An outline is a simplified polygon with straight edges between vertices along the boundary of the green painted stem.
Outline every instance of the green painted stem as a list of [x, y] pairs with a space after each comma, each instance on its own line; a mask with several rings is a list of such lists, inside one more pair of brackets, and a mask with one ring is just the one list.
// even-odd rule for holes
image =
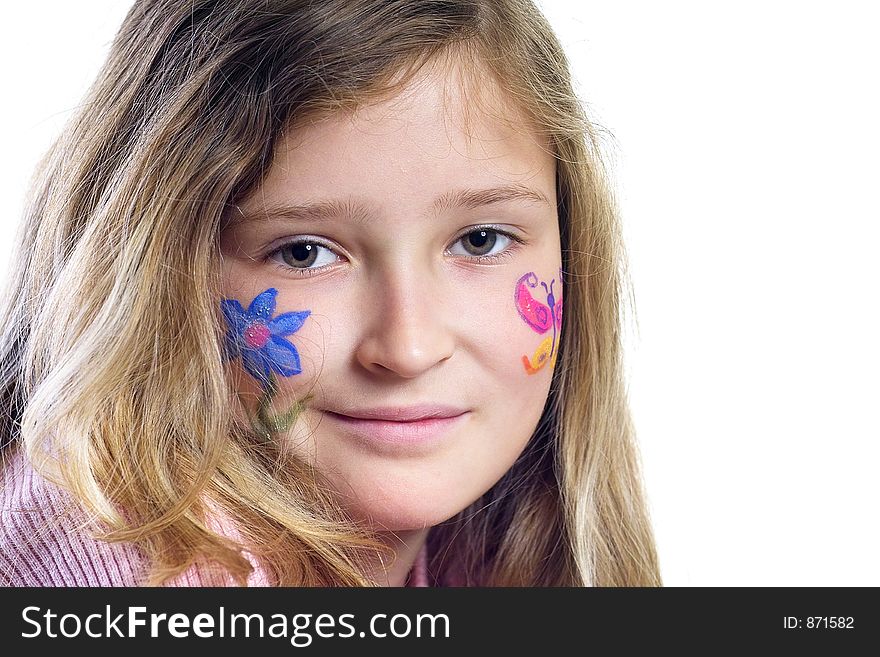
[[264, 389], [265, 393], [261, 399], [257, 413], [257, 421], [254, 429], [267, 440], [271, 439], [272, 435], [285, 431], [291, 427], [302, 412], [306, 407], [306, 403], [314, 397], [310, 394], [298, 401], [285, 412], [274, 414], [270, 412], [272, 401], [277, 392], [277, 383], [274, 374], [270, 374], [270, 378]]

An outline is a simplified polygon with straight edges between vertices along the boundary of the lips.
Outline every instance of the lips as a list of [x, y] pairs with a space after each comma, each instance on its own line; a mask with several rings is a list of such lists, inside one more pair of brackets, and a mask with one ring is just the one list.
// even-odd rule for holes
[[431, 419], [454, 418], [465, 413], [467, 409], [445, 404], [418, 404], [407, 406], [390, 406], [332, 411], [329, 412], [355, 419], [372, 420], [394, 422], [411, 422]]
[[462, 423], [469, 414], [467, 410], [455, 406], [433, 404], [399, 407], [387, 407], [363, 409], [349, 409], [344, 412], [325, 411], [325, 415], [334, 421], [341, 433], [361, 444], [380, 451], [388, 450], [395, 451], [415, 449], [422, 450], [440, 444], [451, 431]]

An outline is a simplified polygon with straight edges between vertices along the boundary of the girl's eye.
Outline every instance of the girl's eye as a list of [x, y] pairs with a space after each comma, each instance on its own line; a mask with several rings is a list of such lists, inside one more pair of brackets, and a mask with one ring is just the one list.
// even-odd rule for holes
[[[478, 227], [459, 238], [453, 246], [450, 252], [456, 255], [462, 255], [475, 257], [481, 260], [493, 260], [506, 252], [511, 243], [522, 241], [513, 236], [490, 227]], [[464, 251], [456, 253], [454, 249], [460, 244]]]
[[313, 241], [300, 241], [282, 245], [268, 256], [284, 268], [301, 270], [302, 273], [311, 273], [315, 270], [322, 268], [337, 261], [338, 257], [330, 248]]

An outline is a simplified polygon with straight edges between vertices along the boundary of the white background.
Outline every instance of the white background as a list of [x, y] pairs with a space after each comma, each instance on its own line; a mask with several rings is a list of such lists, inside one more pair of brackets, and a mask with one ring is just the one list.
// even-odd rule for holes
[[[638, 319], [627, 353], [630, 388], [665, 584], [676, 586], [880, 585], [877, 466], [880, 461], [878, 311], [880, 193], [880, 118], [878, 17], [868, 2], [569, 2], [545, 0], [541, 3], [570, 55], [581, 95], [594, 119], [604, 127], [626, 231]], [[0, 106], [0, 199], [0, 265], [4, 272], [30, 172], [97, 72], [130, 0], [57, 1], [8, 5], [0, 22], [3, 100]]]

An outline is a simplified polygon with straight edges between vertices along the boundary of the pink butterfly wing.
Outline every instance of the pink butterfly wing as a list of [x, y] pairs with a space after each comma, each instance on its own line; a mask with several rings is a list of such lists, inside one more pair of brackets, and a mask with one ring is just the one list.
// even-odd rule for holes
[[542, 334], [549, 330], [553, 325], [553, 320], [551, 309], [545, 304], [534, 299], [530, 293], [528, 287], [535, 288], [538, 284], [537, 277], [532, 271], [521, 277], [516, 285], [515, 296], [516, 307], [523, 320], [535, 331]]

